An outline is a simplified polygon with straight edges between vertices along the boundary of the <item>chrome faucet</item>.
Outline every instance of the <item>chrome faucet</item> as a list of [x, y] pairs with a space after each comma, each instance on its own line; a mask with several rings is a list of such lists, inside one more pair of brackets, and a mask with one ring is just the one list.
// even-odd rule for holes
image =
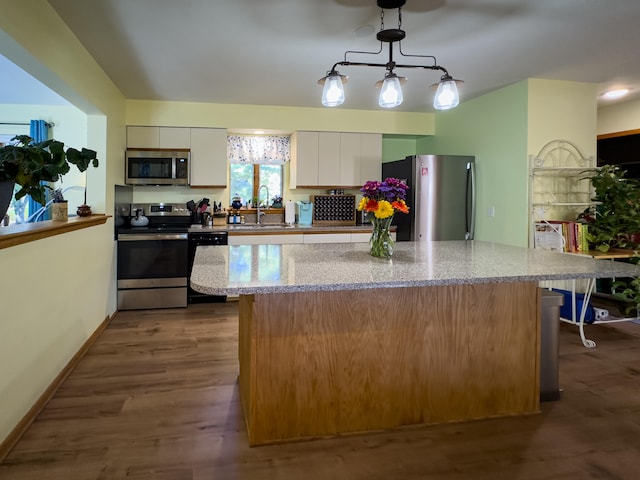
[[260, 193], [264, 187], [265, 191], [266, 189], [266, 197], [267, 207], [268, 209], [269, 195], [269, 191], [267, 186], [265, 185], [260, 185], [257, 195], [257, 219], [256, 221], [259, 226], [260, 224], [260, 219], [261, 215], [264, 215], [265, 213], [261, 211], [260, 204]]

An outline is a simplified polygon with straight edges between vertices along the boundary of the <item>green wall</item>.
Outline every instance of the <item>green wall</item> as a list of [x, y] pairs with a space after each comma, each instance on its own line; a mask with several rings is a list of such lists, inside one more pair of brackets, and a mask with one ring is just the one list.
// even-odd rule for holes
[[[527, 246], [528, 230], [527, 184], [528, 180], [527, 157], [527, 138], [528, 134], [527, 113], [528, 88], [526, 80], [478, 98], [463, 102], [456, 109], [436, 114], [436, 136], [418, 139], [416, 147], [418, 154], [472, 155], [476, 157], [477, 188], [476, 239], [523, 246]], [[490, 208], [495, 212], [495, 216], [489, 216]]]
[[383, 135], [382, 148], [382, 159], [383, 163], [404, 158], [407, 156], [416, 154], [417, 150], [416, 151], [417, 140], [423, 137], [407, 135]]

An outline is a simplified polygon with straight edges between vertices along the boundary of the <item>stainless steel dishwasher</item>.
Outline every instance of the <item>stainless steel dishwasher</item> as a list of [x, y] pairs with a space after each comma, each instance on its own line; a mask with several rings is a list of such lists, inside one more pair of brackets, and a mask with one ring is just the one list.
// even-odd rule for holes
[[[209, 246], [207, 245], [221, 246], [228, 245], [228, 233], [225, 231], [205, 231], [201, 232], [189, 232], [189, 254], [188, 275], [190, 278], [197, 246]], [[199, 303], [211, 303], [226, 302], [227, 297], [202, 294], [192, 289], [189, 280], [188, 295], [188, 304]]]

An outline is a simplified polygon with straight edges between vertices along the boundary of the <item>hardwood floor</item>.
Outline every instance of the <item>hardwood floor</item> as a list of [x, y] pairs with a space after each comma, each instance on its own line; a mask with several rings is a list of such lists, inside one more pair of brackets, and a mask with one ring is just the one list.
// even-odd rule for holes
[[588, 326], [588, 335], [599, 343], [596, 349], [584, 349], [574, 326], [561, 325], [560, 379], [563, 390], [561, 401], [542, 404], [542, 414], [438, 426], [425, 426], [402, 430], [290, 444], [249, 448], [238, 398], [237, 303], [192, 306], [186, 309], [120, 312], [0, 466], [0, 479], [108, 480], [113, 479], [194, 480], [258, 479], [262, 480], [325, 479], [333, 480], [422, 479], [637, 479], [640, 471], [640, 325], [627, 324], [623, 327]]

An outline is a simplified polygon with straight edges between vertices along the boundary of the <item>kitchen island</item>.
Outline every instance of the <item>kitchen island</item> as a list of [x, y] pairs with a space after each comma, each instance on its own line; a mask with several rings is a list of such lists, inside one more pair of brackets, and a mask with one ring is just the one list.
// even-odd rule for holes
[[535, 413], [539, 411], [540, 317], [539, 281], [638, 275], [638, 269], [632, 265], [592, 260], [564, 254], [475, 241], [459, 242], [397, 242], [392, 260], [370, 257], [367, 244], [285, 245], [250, 245], [198, 247], [191, 279], [194, 290], [216, 295], [239, 295], [239, 385], [250, 445], [255, 445], [400, 427]]

